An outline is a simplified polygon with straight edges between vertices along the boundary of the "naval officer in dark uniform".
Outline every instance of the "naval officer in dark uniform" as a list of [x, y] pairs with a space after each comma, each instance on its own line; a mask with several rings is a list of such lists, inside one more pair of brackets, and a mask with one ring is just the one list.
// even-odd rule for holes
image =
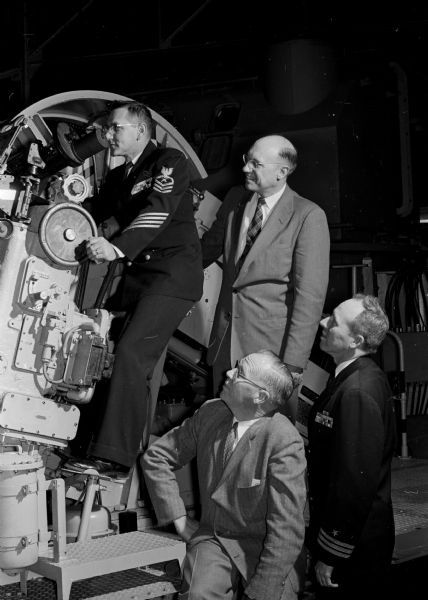
[[103, 459], [93, 465], [100, 470], [123, 467], [125, 471], [133, 465], [139, 450], [145, 424], [151, 417], [153, 408], [149, 385], [153, 370], [174, 331], [202, 294], [203, 274], [200, 244], [194, 217], [192, 196], [189, 192], [189, 176], [187, 158], [178, 149], [158, 147], [154, 141], [154, 124], [149, 109], [139, 102], [124, 102], [113, 106], [104, 126], [104, 133], [113, 156], [125, 156], [125, 163], [111, 170], [99, 194], [84, 204], [96, 221], [104, 235], [89, 239], [86, 244], [87, 257], [96, 262], [119, 261], [123, 270], [119, 285], [105, 306], [108, 310], [126, 311], [128, 320], [115, 348], [115, 360], [111, 379], [109, 383], [106, 406], [99, 428], [89, 448], [89, 458]]
[[393, 512], [391, 497], [391, 463], [395, 446], [395, 424], [392, 395], [386, 375], [370, 356], [381, 344], [388, 330], [388, 319], [376, 298], [359, 294], [337, 306], [332, 315], [321, 321], [322, 333], [320, 347], [332, 357], [336, 363], [335, 376], [313, 406], [308, 422], [308, 437], [309, 441], [308, 464], [310, 519], [308, 543], [312, 556], [318, 588], [316, 598], [328, 600], [378, 600], [388, 597], [391, 562], [395, 538]]

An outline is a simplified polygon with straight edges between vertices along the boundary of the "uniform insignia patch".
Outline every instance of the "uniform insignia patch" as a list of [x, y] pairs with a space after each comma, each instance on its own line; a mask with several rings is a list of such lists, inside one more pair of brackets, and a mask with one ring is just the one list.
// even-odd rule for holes
[[159, 192], [164, 193], [169, 193], [173, 190], [174, 180], [172, 176], [173, 171], [173, 167], [169, 168], [164, 165], [161, 170], [161, 174], [157, 176], [154, 180], [153, 189]]
[[325, 410], [321, 413], [319, 412], [316, 414], [315, 421], [316, 422], [329, 428], [333, 428], [333, 419]]
[[135, 184], [131, 191], [131, 195], [134, 195], [145, 189], [149, 188], [151, 184], [152, 178], [148, 178]]

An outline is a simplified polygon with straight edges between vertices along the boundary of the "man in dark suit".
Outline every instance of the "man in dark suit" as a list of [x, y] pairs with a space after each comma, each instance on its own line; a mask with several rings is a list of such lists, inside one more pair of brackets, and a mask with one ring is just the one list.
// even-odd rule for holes
[[[115, 361], [109, 386], [106, 407], [99, 429], [89, 450], [91, 456], [103, 460], [94, 463], [94, 467], [104, 471], [110, 468], [127, 470], [135, 462], [145, 426], [151, 419], [153, 409], [149, 386], [154, 367], [178, 325], [202, 294], [203, 276], [200, 244], [194, 218], [192, 196], [188, 191], [189, 179], [187, 159], [178, 149], [158, 147], [152, 140], [154, 136], [154, 123], [148, 108], [138, 102], [124, 102], [114, 106], [107, 118], [104, 130], [112, 155], [125, 157], [125, 163], [111, 170], [99, 194], [84, 204], [96, 220], [102, 235], [88, 239], [86, 246], [88, 258], [96, 262], [112, 262], [118, 259], [123, 270], [119, 286], [105, 306], [109, 310], [126, 311], [127, 323], [115, 347]], [[82, 463], [83, 467], [93, 466], [87, 461]]]
[[395, 446], [395, 424], [391, 391], [386, 376], [369, 355], [375, 352], [383, 340], [389, 327], [388, 320], [377, 299], [371, 296], [357, 295], [338, 306], [331, 316], [321, 321], [322, 333], [320, 347], [334, 358], [336, 365], [335, 375], [312, 408], [308, 424], [308, 463], [310, 518], [308, 541], [318, 585], [317, 598], [344, 600], [386, 598], [394, 541], [394, 525], [391, 495], [391, 463]]
[[[206, 401], [193, 416], [149, 446], [142, 463], [146, 482], [160, 526], [173, 522], [178, 533], [189, 545], [183, 568], [184, 584], [183, 598], [194, 600], [232, 599], [241, 587], [245, 597], [255, 600], [289, 600], [297, 598], [299, 583], [297, 572], [302, 549], [304, 530], [305, 481], [304, 476], [306, 465], [302, 439], [293, 425], [278, 409], [287, 400], [293, 389], [292, 378], [286, 366], [271, 351], [259, 351], [241, 359], [236, 368], [229, 370], [220, 398]], [[189, 518], [179, 492], [175, 471], [196, 457], [197, 461], [201, 514], [200, 523]], [[231, 439], [232, 453], [225, 457], [225, 451]]]
[[270, 348], [286, 363], [298, 383], [302, 372], [306, 366], [322, 313], [328, 283], [330, 239], [325, 213], [319, 206], [300, 196], [289, 187], [287, 179], [297, 166], [297, 151], [290, 141], [280, 135], [270, 135], [257, 140], [244, 157], [245, 184], [231, 189], [224, 200], [210, 229], [202, 238], [204, 268], [222, 256], [223, 279], [210, 339], [207, 360], [213, 367], [214, 394], [222, 382], [225, 371], [239, 359], [261, 347]]

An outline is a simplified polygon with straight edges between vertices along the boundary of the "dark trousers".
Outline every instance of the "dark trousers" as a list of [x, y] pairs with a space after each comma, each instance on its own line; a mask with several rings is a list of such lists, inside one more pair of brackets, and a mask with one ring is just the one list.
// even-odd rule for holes
[[236, 365], [231, 365], [231, 327], [229, 325], [225, 334], [219, 350], [212, 364], [212, 397], [219, 397], [222, 388], [226, 378], [226, 372]]
[[188, 311], [193, 307], [195, 301], [160, 295], [149, 295], [141, 298], [129, 318], [115, 348], [115, 360], [111, 379], [108, 387], [105, 410], [99, 428], [89, 449], [91, 455], [131, 467], [135, 461], [141, 444], [143, 449], [147, 446], [150, 429], [146, 424], [151, 422], [156, 398], [152, 398], [150, 392], [150, 381], [155, 367], [171, 337]]

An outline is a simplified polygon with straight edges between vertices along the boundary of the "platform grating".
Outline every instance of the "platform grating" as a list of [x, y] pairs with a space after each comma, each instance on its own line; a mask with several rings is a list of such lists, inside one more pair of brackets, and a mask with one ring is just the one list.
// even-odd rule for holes
[[[170, 598], [180, 587], [180, 577], [168, 575], [163, 568], [152, 565], [151, 567], [142, 567], [73, 582], [71, 589], [70, 600], [140, 600], [166, 597]], [[56, 600], [56, 586], [54, 581], [44, 578], [38, 578], [27, 581], [27, 595], [23, 594], [18, 583], [11, 584], [0, 587], [0, 600]]]
[[392, 496], [396, 534], [398, 535], [422, 528], [428, 528], [428, 460], [418, 459], [395, 459], [393, 463], [392, 476]]
[[[397, 541], [400, 540], [398, 557], [417, 556], [425, 553], [420, 546], [425, 544], [424, 531], [428, 531], [428, 460], [420, 459], [394, 459], [392, 474], [392, 494]], [[180, 585], [178, 562], [175, 562], [176, 568], [174, 572], [165, 572], [166, 563], [131, 569], [72, 582], [70, 600], [139, 600], [161, 598], [170, 600], [175, 597]], [[83, 543], [69, 544], [67, 548], [67, 558], [82, 564], [104, 557], [108, 558], [146, 549], [150, 550], [178, 543], [175, 535], [168, 539], [168, 534], [160, 537], [157, 532], [153, 536], [146, 531], [142, 537], [136, 532], [103, 538], [102, 548], [96, 540]], [[19, 583], [0, 586], [0, 600], [56, 600], [56, 583], [52, 580], [41, 577], [27, 580], [27, 595], [21, 593]]]
[[182, 543], [177, 537], [169, 536], [166, 534], [151, 534], [147, 531], [143, 532], [133, 532], [89, 540], [73, 543], [67, 545], [67, 559], [84, 563], [96, 560], [109, 559], [125, 555], [129, 555], [135, 552], [147, 551], [159, 549], [164, 550], [168, 547], [172, 547]]

